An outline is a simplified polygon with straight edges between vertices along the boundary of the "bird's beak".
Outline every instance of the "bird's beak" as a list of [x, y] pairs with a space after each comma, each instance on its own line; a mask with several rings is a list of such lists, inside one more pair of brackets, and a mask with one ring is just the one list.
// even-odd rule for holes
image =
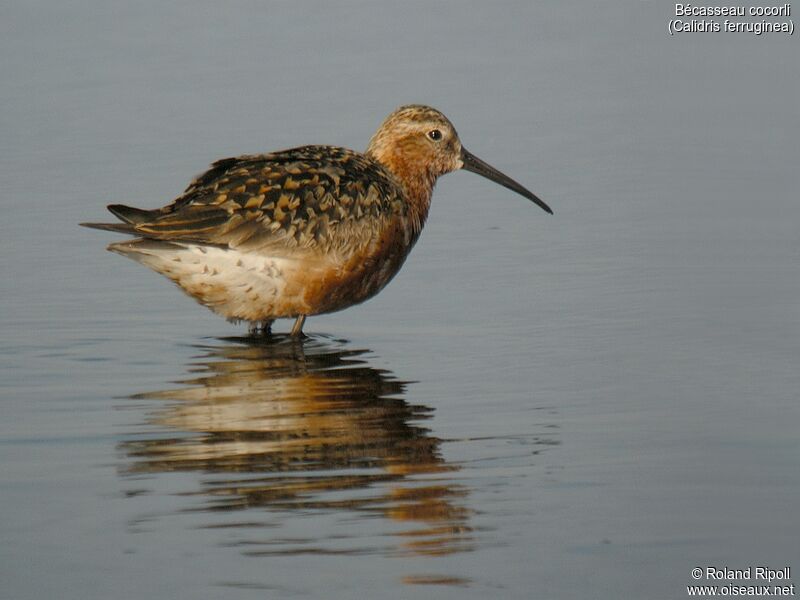
[[463, 164], [462, 168], [468, 171], [474, 172], [511, 190], [531, 200], [548, 213], [553, 215], [553, 212], [548, 205], [527, 189], [509, 177], [475, 156], [462, 147], [461, 158]]

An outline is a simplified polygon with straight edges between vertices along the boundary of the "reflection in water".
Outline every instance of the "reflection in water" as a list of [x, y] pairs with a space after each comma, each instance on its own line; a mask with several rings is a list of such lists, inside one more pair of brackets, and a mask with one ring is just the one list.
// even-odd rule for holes
[[229, 511], [250, 508], [278, 511], [336, 511], [355, 511], [364, 516], [382, 516], [389, 542], [376, 547], [342, 549], [330, 539], [274, 539], [245, 544], [248, 554], [345, 553], [371, 552], [440, 555], [471, 549], [469, 511], [461, 504], [466, 491], [446, 475], [458, 468], [445, 463], [440, 454], [440, 441], [417, 423], [428, 418], [433, 409], [408, 404], [402, 397], [405, 385], [389, 372], [371, 367], [362, 358], [368, 351], [352, 349], [342, 342], [317, 337], [300, 342], [286, 338], [268, 341], [241, 337], [207, 349], [193, 369], [199, 376], [182, 382], [182, 387], [136, 396], [160, 401], [149, 415], [148, 422], [170, 432], [168, 437], [139, 436], [120, 445], [131, 461], [125, 475], [196, 470], [204, 474], [200, 494], [204, 499], [204, 511]]

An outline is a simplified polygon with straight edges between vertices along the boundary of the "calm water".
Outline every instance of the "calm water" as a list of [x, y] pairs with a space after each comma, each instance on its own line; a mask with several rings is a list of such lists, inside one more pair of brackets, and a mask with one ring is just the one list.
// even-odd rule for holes
[[[516, 4], [418, 3], [379, 8], [366, 3], [226, 3], [16, 2], [1, 9], [0, 198], [0, 597], [7, 598], [571, 598], [682, 598], [693, 566], [800, 568], [800, 434], [800, 208], [798, 190], [800, 75], [796, 35], [666, 35], [670, 4], [649, 2]], [[157, 207], [179, 193], [192, 175], [216, 158], [316, 142], [362, 148], [385, 113], [406, 102], [430, 102], [450, 116], [470, 150], [523, 182], [555, 209], [555, 217], [471, 174], [457, 173], [440, 180], [427, 229], [400, 275], [377, 299], [342, 313], [308, 320], [306, 342], [254, 340], [196, 304], [148, 270], [103, 250], [114, 235], [77, 228], [78, 221], [101, 220], [110, 201]]]

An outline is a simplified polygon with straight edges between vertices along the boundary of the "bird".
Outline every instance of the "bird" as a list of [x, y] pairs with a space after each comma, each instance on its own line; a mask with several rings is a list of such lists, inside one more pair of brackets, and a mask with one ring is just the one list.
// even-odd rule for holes
[[419, 237], [428, 215], [434, 186], [439, 176], [461, 169], [476, 173], [529, 199], [551, 215], [550, 207], [526, 188], [466, 150], [450, 120], [441, 111], [418, 103], [399, 107], [382, 122], [363, 153], [330, 145], [308, 145], [265, 154], [250, 154], [218, 160], [191, 182], [183, 193], [162, 208], [144, 209], [118, 204], [107, 206], [119, 223], [81, 223], [82, 226], [136, 236], [110, 245], [107, 249], [138, 262], [170, 279], [199, 303], [232, 322], [248, 321], [250, 333], [270, 334], [273, 322], [281, 317], [295, 319], [289, 336], [302, 339], [306, 317], [343, 310], [375, 296], [397, 274]]

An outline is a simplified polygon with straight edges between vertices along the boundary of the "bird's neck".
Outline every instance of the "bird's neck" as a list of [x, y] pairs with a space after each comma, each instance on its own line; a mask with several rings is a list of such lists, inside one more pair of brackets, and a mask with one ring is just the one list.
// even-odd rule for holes
[[414, 226], [418, 233], [424, 224], [429, 211], [432, 193], [437, 177], [431, 173], [427, 165], [406, 159], [401, 152], [393, 152], [379, 146], [375, 148], [370, 147], [366, 153], [379, 162], [394, 175], [397, 180], [402, 184]]

